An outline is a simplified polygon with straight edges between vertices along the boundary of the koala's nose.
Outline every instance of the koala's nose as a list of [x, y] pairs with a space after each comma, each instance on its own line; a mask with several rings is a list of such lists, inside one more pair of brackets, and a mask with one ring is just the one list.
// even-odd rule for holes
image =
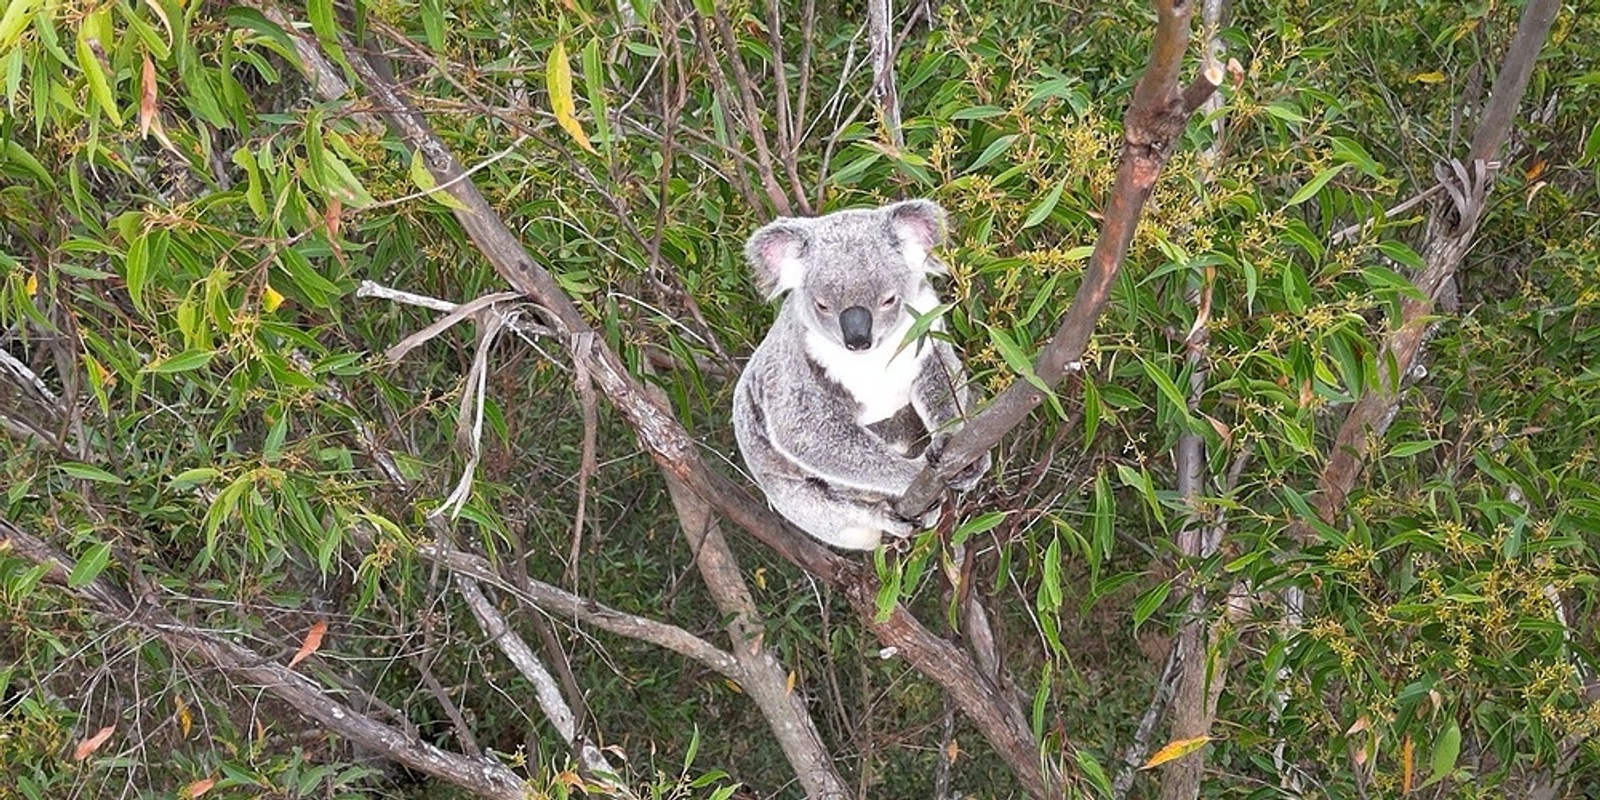
[[871, 344], [872, 326], [872, 316], [869, 310], [861, 306], [853, 306], [843, 310], [840, 315], [839, 322], [842, 337], [846, 348], [852, 351], [861, 351], [869, 348]]

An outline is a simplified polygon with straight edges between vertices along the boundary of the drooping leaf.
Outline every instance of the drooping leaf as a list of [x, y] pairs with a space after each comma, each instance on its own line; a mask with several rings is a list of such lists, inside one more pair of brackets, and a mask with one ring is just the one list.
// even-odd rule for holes
[[1186, 756], [1199, 750], [1215, 738], [1203, 735], [1195, 737], [1176, 740], [1170, 742], [1158, 750], [1139, 768], [1142, 770], [1150, 770], [1169, 762]]
[[596, 153], [576, 115], [576, 109], [573, 91], [571, 68], [564, 43], [558, 40], [553, 46], [547, 61], [546, 72], [546, 82], [553, 113], [559, 126], [583, 149], [591, 153]]

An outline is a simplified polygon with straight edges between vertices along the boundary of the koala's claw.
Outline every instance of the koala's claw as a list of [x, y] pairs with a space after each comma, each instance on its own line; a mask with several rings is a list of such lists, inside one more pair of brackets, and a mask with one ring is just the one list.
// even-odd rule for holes
[[[958, 492], [965, 492], [973, 489], [992, 464], [992, 456], [986, 452], [977, 460], [969, 464], [946, 481], [947, 487]], [[950, 437], [944, 436], [932, 441], [924, 454], [930, 464], [939, 465]]]
[[981, 458], [967, 466], [950, 478], [947, 482], [947, 486], [954, 491], [961, 492], [971, 491], [988, 471], [993, 463], [990, 454], [986, 453]]

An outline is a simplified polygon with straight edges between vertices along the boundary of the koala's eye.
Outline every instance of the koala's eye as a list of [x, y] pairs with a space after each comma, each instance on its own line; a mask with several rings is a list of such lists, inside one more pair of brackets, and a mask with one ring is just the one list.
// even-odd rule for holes
[[894, 306], [898, 300], [898, 295], [889, 295], [881, 301], [881, 306], [886, 309]]
[[830, 310], [830, 306], [825, 302], [821, 300], [815, 300], [815, 306], [816, 310], [821, 313], [826, 313]]

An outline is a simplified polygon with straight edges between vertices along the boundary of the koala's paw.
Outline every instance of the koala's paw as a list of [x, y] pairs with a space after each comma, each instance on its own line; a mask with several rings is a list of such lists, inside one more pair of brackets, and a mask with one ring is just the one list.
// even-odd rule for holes
[[883, 501], [879, 505], [877, 510], [882, 519], [885, 536], [900, 539], [908, 538], [926, 526], [922, 524], [920, 519], [903, 517], [896, 512], [893, 501]]
[[981, 458], [965, 467], [948, 481], [947, 485], [952, 489], [958, 492], [965, 492], [974, 488], [982, 477], [987, 473], [992, 465], [992, 456], [986, 452]]
[[[974, 488], [983, 475], [987, 473], [992, 464], [992, 456], [986, 452], [982, 457], [963, 468], [948, 480], [946, 486], [958, 492], [965, 492]], [[926, 456], [931, 464], [938, 465], [944, 453], [948, 440], [947, 436], [933, 441], [927, 449]]]
[[920, 513], [909, 516], [902, 516], [894, 509], [894, 502], [886, 502], [882, 510], [895, 521], [896, 529], [891, 535], [903, 538], [934, 527], [939, 521], [942, 511], [941, 507], [936, 500], [933, 505]]

